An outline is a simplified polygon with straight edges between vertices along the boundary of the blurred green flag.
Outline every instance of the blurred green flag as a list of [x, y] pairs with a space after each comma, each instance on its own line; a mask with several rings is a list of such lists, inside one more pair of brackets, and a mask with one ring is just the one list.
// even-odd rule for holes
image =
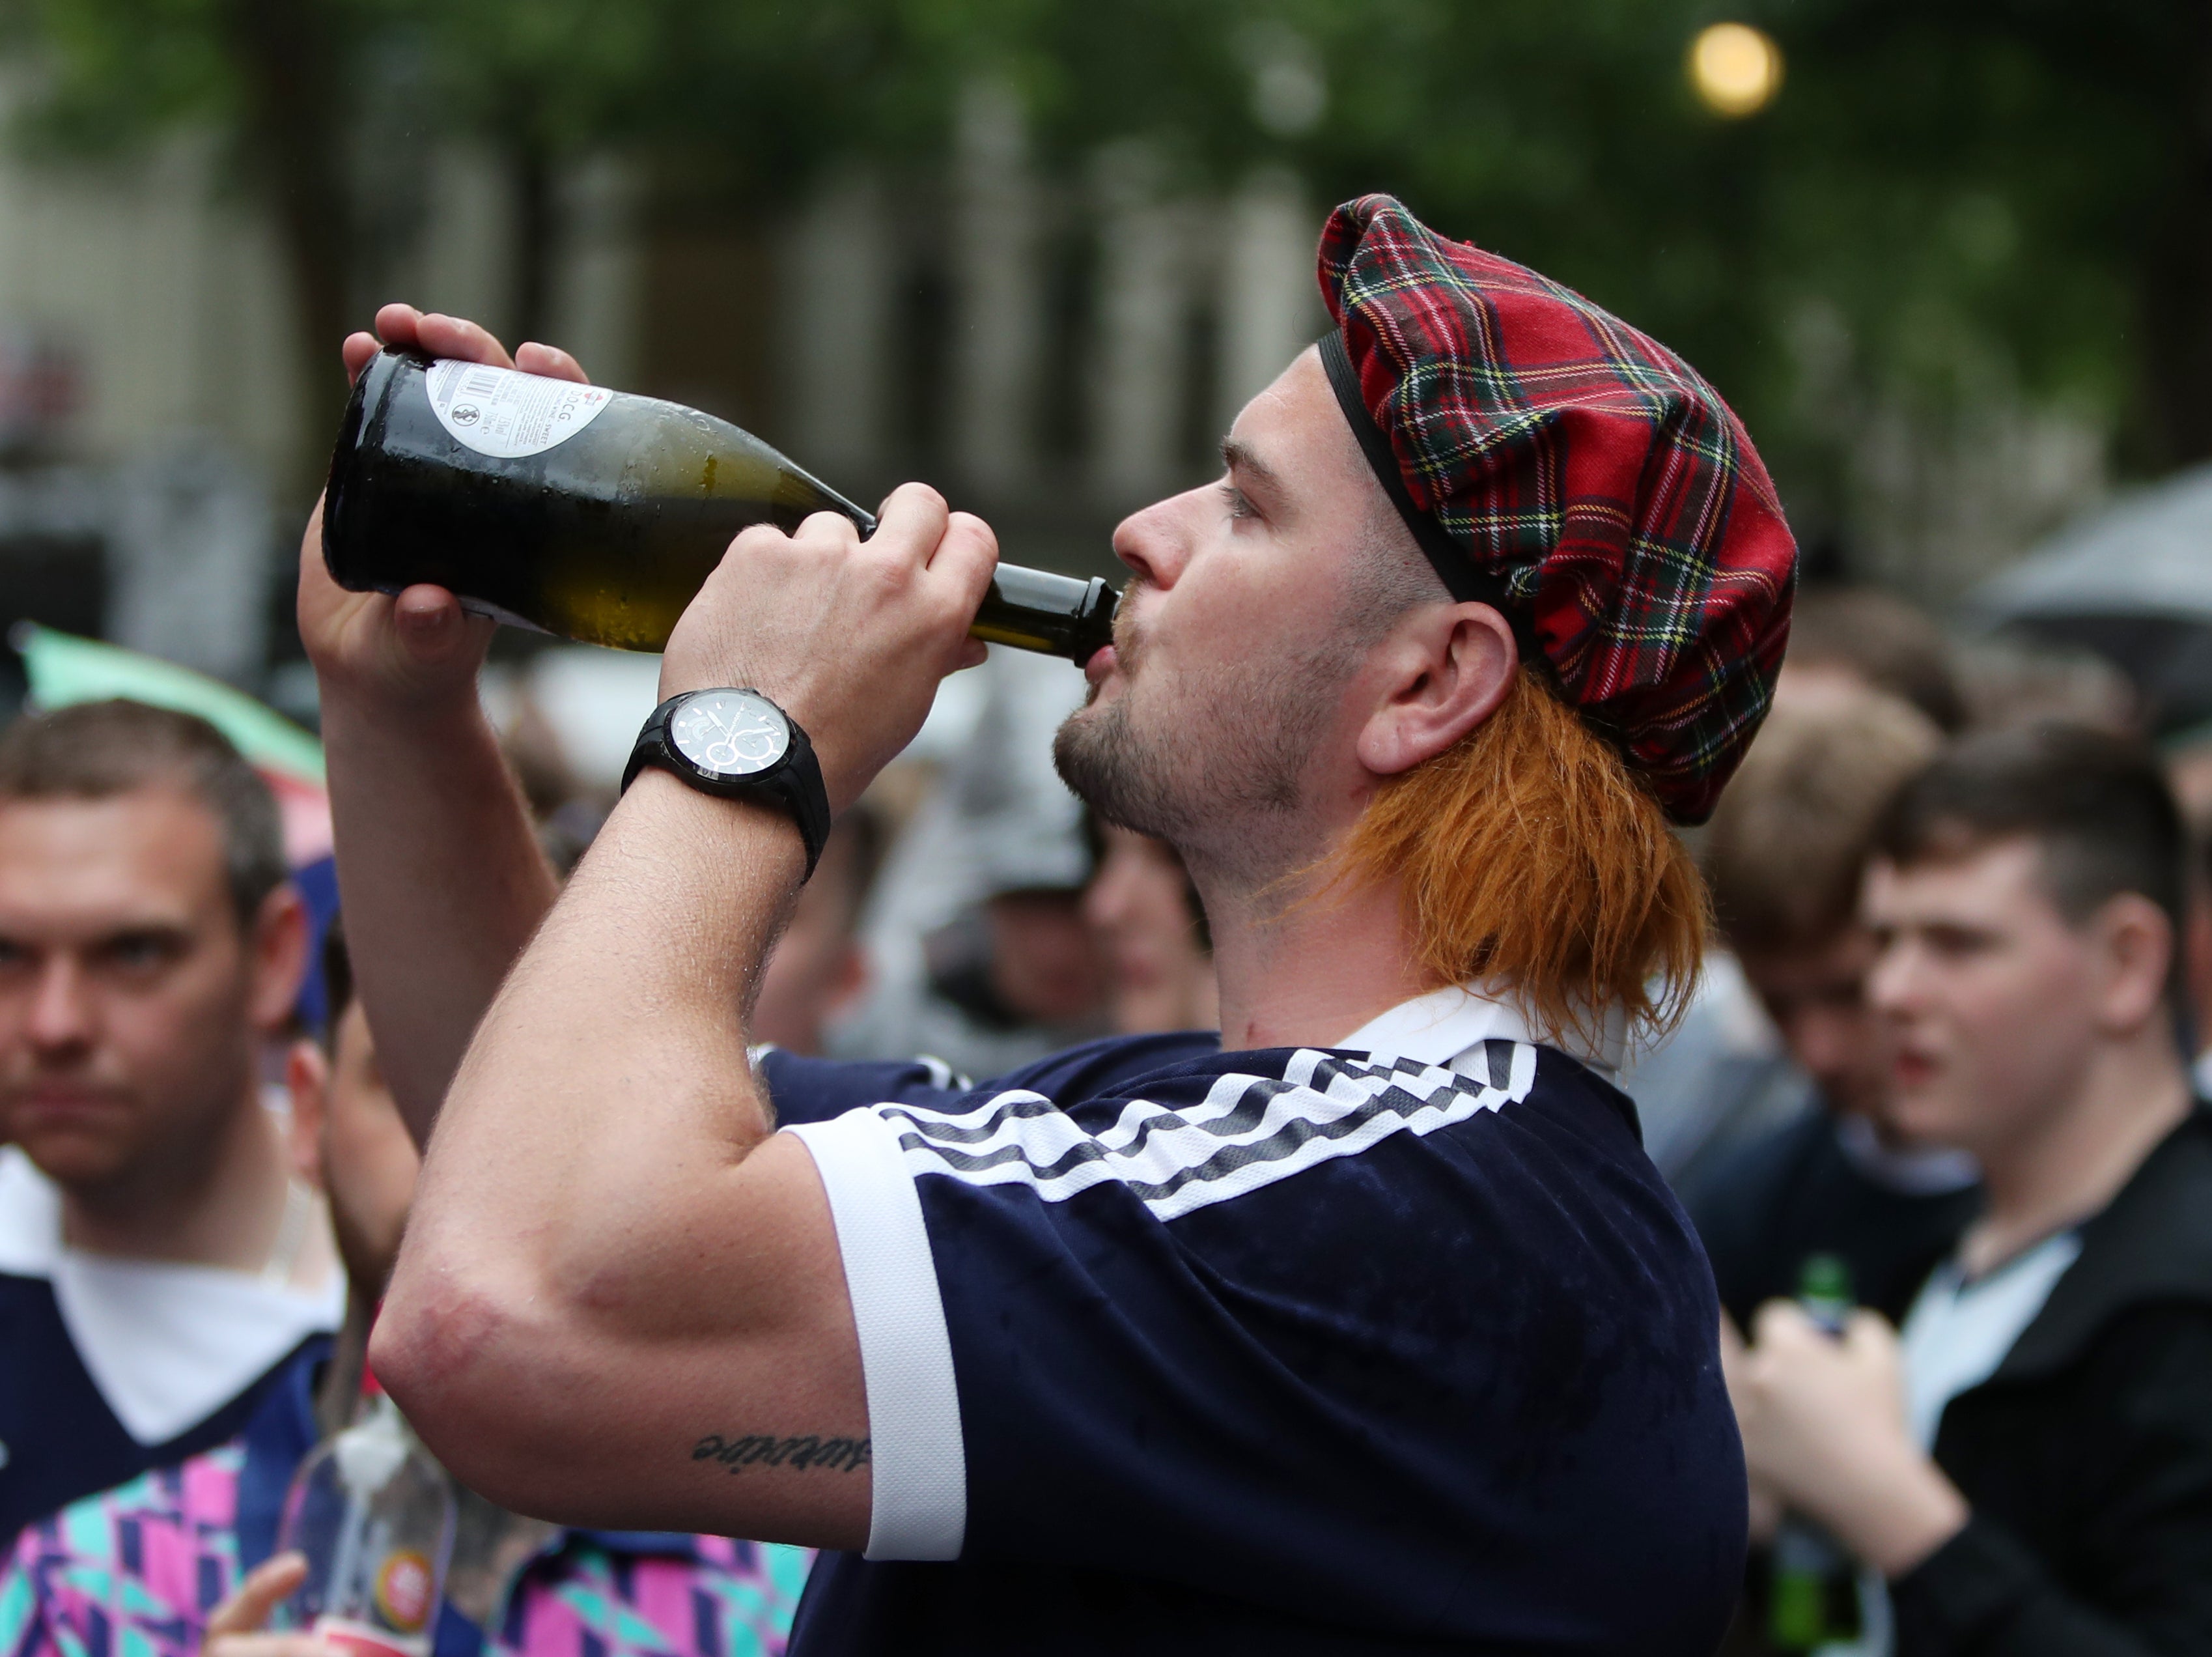
[[45, 710], [106, 698], [125, 698], [196, 715], [215, 726], [255, 767], [323, 789], [327, 782], [321, 746], [312, 734], [247, 695], [211, 677], [138, 652], [24, 621], [9, 632], [9, 639], [23, 658], [31, 699]]

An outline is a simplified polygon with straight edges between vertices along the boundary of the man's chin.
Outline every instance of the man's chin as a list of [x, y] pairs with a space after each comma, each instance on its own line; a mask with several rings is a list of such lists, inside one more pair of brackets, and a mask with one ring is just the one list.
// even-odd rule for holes
[[1922, 1150], [1966, 1148], [1976, 1125], [1972, 1112], [1940, 1087], [1895, 1090], [1875, 1118], [1884, 1137], [1904, 1148]]
[[130, 1150], [107, 1136], [76, 1130], [39, 1130], [17, 1131], [14, 1142], [36, 1169], [53, 1182], [66, 1188], [91, 1189], [104, 1186], [115, 1179], [130, 1161]]

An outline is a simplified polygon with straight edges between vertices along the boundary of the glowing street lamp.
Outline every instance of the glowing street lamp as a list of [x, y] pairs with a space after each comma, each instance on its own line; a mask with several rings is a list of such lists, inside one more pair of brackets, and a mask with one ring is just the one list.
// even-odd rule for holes
[[1698, 97], [1711, 111], [1729, 119], [1747, 117], [1764, 108], [1777, 94], [1783, 78], [1783, 59], [1778, 46], [1767, 34], [1739, 21], [1710, 24], [1694, 38], [1688, 58], [1689, 77]]

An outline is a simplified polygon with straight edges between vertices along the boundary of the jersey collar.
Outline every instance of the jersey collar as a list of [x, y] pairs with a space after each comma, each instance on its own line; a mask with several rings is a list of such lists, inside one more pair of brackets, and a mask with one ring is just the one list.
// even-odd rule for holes
[[1536, 1034], [1522, 1010], [1510, 1001], [1473, 986], [1448, 986], [1403, 1002], [1332, 1045], [1340, 1050], [1370, 1051], [1379, 1058], [1401, 1057], [1449, 1069], [1485, 1041], [1507, 1040], [1558, 1048], [1610, 1080], [1620, 1066], [1625, 1040], [1623, 1021], [1616, 1012], [1605, 1019], [1600, 1040], [1586, 1048], [1549, 1039]]
[[114, 1258], [70, 1249], [62, 1243], [60, 1194], [18, 1148], [0, 1147], [0, 1272], [47, 1281], [78, 1356], [118, 1422], [142, 1446], [165, 1444], [227, 1404], [311, 1336], [335, 1331], [343, 1313], [343, 1273], [333, 1270], [324, 1290], [312, 1295], [270, 1286], [249, 1274], [197, 1264]]

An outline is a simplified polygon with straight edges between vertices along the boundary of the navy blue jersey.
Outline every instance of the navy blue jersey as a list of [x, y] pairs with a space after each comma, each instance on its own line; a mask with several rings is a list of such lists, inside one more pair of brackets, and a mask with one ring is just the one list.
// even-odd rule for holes
[[803, 1095], [838, 1091], [832, 1070], [769, 1069], [780, 1112], [811, 1150], [830, 1199], [860, 1337], [872, 1438], [873, 1512], [866, 1554], [824, 1556], [799, 1613], [796, 1654], [1125, 1651], [1710, 1653], [1723, 1630], [1742, 1567], [1745, 1470], [1717, 1361], [1715, 1290], [1693, 1233], [1641, 1150], [1628, 1100], [1582, 1063], [1530, 1042], [1509, 1008], [1451, 990], [1399, 1008], [1339, 1047], [1223, 1053], [1204, 1037], [1095, 1042], [963, 1094], [928, 1089], [830, 1117]]
[[258, 1276], [191, 1264], [134, 1260], [72, 1251], [62, 1245], [62, 1196], [16, 1147], [0, 1147], [0, 1543], [62, 1506], [212, 1447], [236, 1435], [270, 1383], [305, 1345], [335, 1327], [343, 1310], [343, 1281], [335, 1271], [321, 1290], [303, 1294], [264, 1282]]
[[168, 1465], [226, 1441], [239, 1433], [271, 1383], [292, 1362], [283, 1360], [207, 1416], [161, 1443], [141, 1443], [121, 1423], [78, 1354], [49, 1281], [0, 1272], [0, 1548], [11, 1542], [23, 1526], [82, 1497], [123, 1483], [150, 1468]]

